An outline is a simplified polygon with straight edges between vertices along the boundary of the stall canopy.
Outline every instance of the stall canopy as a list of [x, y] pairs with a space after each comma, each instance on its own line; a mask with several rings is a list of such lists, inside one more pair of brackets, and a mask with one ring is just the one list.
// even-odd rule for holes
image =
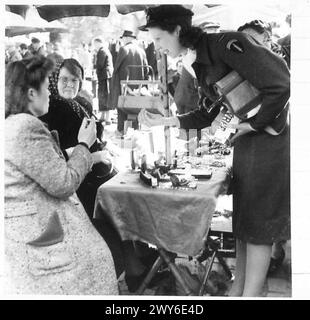
[[[290, 12], [289, 0], [284, 0], [280, 2], [273, 0], [269, 3], [259, 4], [252, 2], [240, 4], [236, 3], [230, 4], [203, 4], [183, 5], [189, 8], [194, 12], [193, 22], [196, 26], [207, 21], [216, 22], [220, 24], [221, 29], [228, 30], [235, 30], [241, 25], [251, 20], [258, 19], [266, 20], [267, 22], [283, 20], [286, 14]], [[114, 5], [101, 5], [37, 5], [33, 6], [25, 5], [6, 5], [12, 13], [16, 13], [26, 18], [30, 8], [36, 8], [39, 16], [46, 21], [52, 21], [66, 17], [85, 16], [91, 16], [108, 17], [115, 8], [117, 12], [124, 15], [135, 12], [141, 12], [147, 8], [155, 5]], [[138, 15], [138, 19], [145, 15]]]
[[[6, 7], [5, 16], [5, 34], [7, 37], [11, 37], [20, 35], [24, 35], [37, 32], [67, 32], [68, 28], [64, 25], [58, 21], [48, 22], [40, 17], [37, 11], [34, 7], [30, 6], [15, 6], [11, 5]], [[13, 12], [20, 12], [16, 13]]]
[[44, 31], [49, 32], [64, 32], [68, 31], [68, 28], [64, 25], [58, 21], [49, 22], [45, 19], [40, 17], [39, 13], [35, 7], [30, 7], [27, 11], [26, 13], [25, 20], [32, 24], [33, 25], [42, 28]]
[[37, 5], [36, 7], [40, 16], [47, 21], [51, 21], [62, 18], [78, 16], [92, 16], [107, 17], [110, 12], [110, 5]]
[[32, 25], [30, 24], [21, 17], [23, 16], [7, 11], [6, 10], [4, 16], [6, 28], [5, 29], [5, 36], [10, 37], [16, 36], [19, 35], [23, 35], [32, 33], [36, 32], [40, 32], [44, 31], [41, 27]]
[[31, 6], [29, 5], [6, 5], [6, 11], [9, 11], [15, 14], [22, 16], [24, 19], [26, 16], [26, 14], [28, 10]]
[[[110, 13], [111, 9], [111, 5], [37, 5], [33, 6], [27, 5], [6, 5], [7, 9], [13, 13], [20, 14], [24, 19], [28, 14], [30, 8], [35, 7], [37, 10], [40, 17], [47, 21], [53, 21], [59, 19], [68, 17], [83, 16], [89, 16], [108, 17]], [[155, 6], [155, 4], [150, 4], [148, 5], [115, 5], [117, 12], [124, 15], [135, 12], [143, 11], [149, 7]], [[206, 10], [211, 10], [216, 7], [221, 6], [217, 4], [205, 4], [199, 6], [197, 12], [205, 14]], [[196, 7], [195, 5], [183, 5], [191, 9]]]
[[[91, 16], [108, 17], [111, 9], [111, 5], [37, 5], [36, 7], [40, 16], [47, 21], [51, 21], [67, 17], [82, 16]], [[144, 10], [147, 8], [156, 5], [114, 5], [119, 13], [124, 15], [130, 13]]]
[[[37, 9], [39, 13], [42, 18], [48, 21], [52, 21], [58, 19], [66, 17], [83, 16], [93, 16], [108, 17], [111, 9], [111, 5], [36, 5]], [[155, 4], [143, 5], [115, 5], [117, 12], [123, 15], [139, 11], [143, 11], [150, 7], [157, 6]], [[205, 4], [200, 6], [206, 9], [211, 9], [221, 5], [215, 4]], [[191, 9], [194, 5], [183, 5]], [[21, 13], [23, 11], [20, 9]]]

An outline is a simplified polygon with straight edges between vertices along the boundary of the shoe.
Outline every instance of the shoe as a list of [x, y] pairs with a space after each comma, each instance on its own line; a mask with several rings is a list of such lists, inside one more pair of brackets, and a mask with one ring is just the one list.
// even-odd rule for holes
[[[132, 293], [137, 291], [140, 286], [150, 270], [146, 269], [141, 275], [137, 276], [129, 276], [125, 273], [125, 281], [127, 285], [128, 289], [128, 291]], [[160, 272], [157, 272], [146, 287], [150, 289], [160, 284], [163, 280], [167, 279], [171, 275], [170, 271], [164, 271]]]
[[285, 252], [283, 248], [282, 247], [281, 252], [278, 258], [273, 258], [271, 257], [268, 271], [268, 275], [275, 273], [282, 264], [284, 260], [285, 256]]

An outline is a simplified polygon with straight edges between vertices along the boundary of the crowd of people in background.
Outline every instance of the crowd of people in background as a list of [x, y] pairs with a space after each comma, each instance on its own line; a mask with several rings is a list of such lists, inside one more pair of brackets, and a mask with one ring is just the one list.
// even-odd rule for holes
[[[92, 103], [94, 98], [97, 98], [94, 108], [100, 120], [108, 125], [117, 119], [112, 119], [109, 111], [117, 108], [118, 95], [120, 94], [120, 81], [126, 79], [128, 74], [131, 80], [146, 79], [147, 75], [144, 70], [137, 70], [127, 69], [128, 65], [138, 65], [142, 66], [150, 65], [153, 71], [152, 76], [157, 79], [158, 77], [157, 62], [157, 56], [154, 43], [138, 40], [133, 32], [128, 30], [124, 30], [123, 35], [118, 39], [105, 39], [99, 36], [94, 38], [88, 43], [84, 42], [80, 43], [79, 47], [68, 50], [64, 48], [61, 42], [42, 42], [36, 37], [32, 37], [29, 46], [25, 43], [10, 43], [6, 45], [5, 56], [5, 64], [39, 55], [52, 59], [55, 63], [56, 67], [60, 66], [64, 59], [72, 58], [78, 61], [84, 70], [83, 89], [81, 93], [88, 97]], [[123, 122], [126, 117], [120, 110], [118, 117], [119, 120], [118, 128], [121, 135], [123, 132]]]
[[[73, 58], [77, 60], [84, 70], [83, 89], [81, 93], [90, 99], [96, 98], [94, 105], [94, 110], [102, 122], [107, 125], [117, 121], [117, 134], [121, 136], [124, 132], [124, 123], [126, 116], [122, 110], [117, 110], [117, 120], [110, 111], [117, 109], [118, 97], [121, 93], [120, 82], [129, 76], [130, 80], [141, 80], [151, 78], [158, 79], [158, 65], [159, 55], [152, 40], [139, 40], [134, 32], [126, 29], [119, 39], [105, 39], [101, 37], [95, 37], [89, 43], [83, 42], [76, 48], [65, 50], [60, 42], [48, 42], [42, 43], [39, 38], [33, 37], [30, 44], [22, 43], [11, 43], [6, 46], [5, 59], [6, 63], [28, 58], [40, 54], [52, 59], [58, 67], [65, 58]], [[188, 55], [182, 58], [172, 59], [168, 57], [168, 92], [173, 103], [171, 107], [172, 114], [183, 114], [197, 108], [199, 99], [198, 86], [194, 71], [191, 66], [191, 59]], [[290, 34], [280, 38], [273, 34], [273, 24], [258, 20], [253, 20], [239, 27], [238, 31], [247, 32], [274, 52], [282, 56], [290, 68]], [[213, 33], [222, 32], [220, 24], [210, 21], [201, 23], [199, 27], [207, 33]], [[152, 73], [143, 69], [134, 71], [129, 65], [141, 66], [146, 65], [151, 66]], [[290, 15], [285, 21], [290, 25]]]

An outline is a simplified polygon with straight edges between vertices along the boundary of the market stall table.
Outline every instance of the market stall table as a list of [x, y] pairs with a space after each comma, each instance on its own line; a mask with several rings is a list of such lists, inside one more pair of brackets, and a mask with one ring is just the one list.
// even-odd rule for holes
[[[100, 187], [97, 193], [94, 215], [95, 220], [108, 217], [116, 228], [123, 240], [138, 240], [155, 245], [158, 249], [162, 260], [168, 264], [177, 280], [182, 281], [175, 265], [170, 263], [168, 252], [194, 256], [203, 248], [203, 240], [209, 230], [213, 213], [215, 209], [218, 196], [227, 191], [230, 168], [224, 168], [214, 168], [212, 176], [209, 180], [197, 180], [197, 189], [182, 189], [152, 188], [141, 181], [137, 172], [133, 171], [121, 172]], [[157, 260], [153, 268], [154, 274], [159, 267], [161, 261]], [[187, 288], [184, 289], [187, 294], [191, 294]], [[151, 276], [147, 277], [149, 281]]]

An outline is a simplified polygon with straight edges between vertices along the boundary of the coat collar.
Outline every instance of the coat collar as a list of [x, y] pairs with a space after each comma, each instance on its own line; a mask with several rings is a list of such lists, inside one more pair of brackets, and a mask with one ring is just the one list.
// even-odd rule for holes
[[212, 63], [209, 56], [208, 47], [208, 35], [205, 33], [203, 33], [198, 43], [198, 45], [196, 49], [196, 53], [197, 53], [196, 59], [194, 63], [199, 63], [208, 65], [212, 64]]

